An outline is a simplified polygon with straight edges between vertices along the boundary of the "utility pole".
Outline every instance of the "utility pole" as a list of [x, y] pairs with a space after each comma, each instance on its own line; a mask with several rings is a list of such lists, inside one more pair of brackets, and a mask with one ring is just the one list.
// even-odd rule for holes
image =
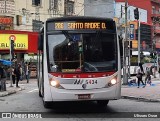
[[126, 60], [127, 53], [128, 49], [127, 51], [128, 47], [128, 39], [127, 34], [128, 36], [127, 31], [127, 9], [128, 5], [127, 7], [128, 3], [128, 0], [125, 0], [125, 40], [123, 42], [123, 48], [124, 46], [123, 53], [123, 84], [126, 85], [128, 84], [128, 76], [126, 71], [129, 69], [127, 69]]
[[13, 85], [12, 78], [12, 61], [14, 57], [14, 37], [12, 36], [11, 35], [9, 39], [10, 45], [10, 63], [11, 61], [10, 68], [10, 87], [14, 87], [13, 86], [12, 83]]
[[156, 38], [155, 40], [156, 36], [157, 33], [155, 33], [156, 29], [155, 31], [156, 24], [159, 22], [159, 18], [157, 17], [156, 16], [153, 20], [153, 34], [152, 47], [152, 54], [154, 54], [153, 58], [154, 60], [154, 71], [153, 75], [155, 79], [156, 77], [156, 66], [155, 62], [156, 64], [156, 59], [155, 54], [157, 57], [157, 72], [159, 69], [159, 65], [158, 60], [159, 62], [158, 57], [159, 52], [157, 51], [156, 53]]
[[138, 65], [141, 61], [140, 60], [140, 46], [141, 48], [140, 41], [140, 26], [139, 15], [139, 11], [137, 7], [135, 10], [134, 8], [134, 16], [136, 20], [137, 18], [138, 24]]
[[141, 61], [140, 58], [140, 54], [141, 48], [140, 50], [141, 45], [140, 40], [140, 21], [138, 21], [138, 65]]
[[[130, 60], [131, 56], [130, 57], [131, 53], [131, 40], [129, 38], [129, 43], [128, 48], [129, 52], [128, 59], [128, 79], [130, 79], [130, 62], [131, 58]], [[130, 28], [129, 27], [129, 29], [130, 29]]]

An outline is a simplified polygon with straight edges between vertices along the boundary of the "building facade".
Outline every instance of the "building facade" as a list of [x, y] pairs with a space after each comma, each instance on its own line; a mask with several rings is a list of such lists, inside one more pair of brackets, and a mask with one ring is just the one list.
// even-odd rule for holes
[[43, 23], [47, 18], [54, 17], [59, 17], [63, 16], [76, 15], [80, 16], [84, 15], [84, 1], [82, 0], [81, 1], [75, 0], [0, 0], [0, 30], [10, 30], [29, 31], [39, 31]]
[[[128, 5], [131, 6], [137, 7], [137, 8], [146, 10], [147, 12], [147, 24], [152, 25], [152, 45], [153, 49], [155, 49], [160, 50], [160, 0], [128, 0]], [[123, 2], [124, 4], [125, 0], [116, 0], [116, 2]], [[140, 17], [141, 19], [141, 15], [140, 13]]]
[[114, 18], [115, 12], [114, 10], [115, 4], [114, 0], [84, 0], [84, 15], [87, 16], [92, 16], [101, 17]]

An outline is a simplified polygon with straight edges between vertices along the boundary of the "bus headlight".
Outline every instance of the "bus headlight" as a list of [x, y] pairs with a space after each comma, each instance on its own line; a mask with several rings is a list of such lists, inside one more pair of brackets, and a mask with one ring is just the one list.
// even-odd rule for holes
[[116, 84], [117, 82], [117, 78], [112, 78], [108, 83], [108, 85], [107, 83], [105, 87], [109, 88], [110, 87]]
[[54, 87], [58, 88], [60, 85], [59, 81], [54, 79], [53, 77], [51, 80], [50, 78], [50, 85]]
[[60, 85], [59, 81], [55, 78], [54, 77], [53, 75], [49, 74], [48, 73], [49, 81], [50, 85], [54, 87], [58, 88]]
[[54, 87], [59, 84], [58, 83], [58, 82], [53, 80], [51, 81], [50, 82], [51, 86], [55, 86]]
[[112, 85], [116, 84], [117, 80], [114, 78], [110, 81]]

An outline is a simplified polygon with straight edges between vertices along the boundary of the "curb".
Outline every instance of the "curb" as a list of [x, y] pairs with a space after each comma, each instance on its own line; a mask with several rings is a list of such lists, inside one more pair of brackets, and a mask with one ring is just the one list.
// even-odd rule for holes
[[160, 100], [158, 99], [149, 99], [141, 97], [127, 96], [121, 96], [121, 99], [125, 99], [136, 100], [146, 102], [160, 102]]
[[9, 95], [17, 93], [19, 91], [26, 90], [24, 89], [26, 88], [22, 87], [17, 90], [13, 89], [15, 90], [10, 90], [2, 92], [0, 92], [0, 97], [8, 96]]

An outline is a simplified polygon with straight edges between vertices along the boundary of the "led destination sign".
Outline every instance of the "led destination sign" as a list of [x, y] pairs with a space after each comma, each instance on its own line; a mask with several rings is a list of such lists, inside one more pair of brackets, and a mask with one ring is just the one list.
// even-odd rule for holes
[[106, 24], [105, 23], [95, 22], [91, 23], [93, 22], [87, 23], [89, 22], [83, 23], [78, 22], [74, 23], [75, 22], [71, 23], [73, 22], [64, 23], [58, 22], [60, 23], [55, 23], [55, 27], [56, 31], [58, 29], [66, 29], [64, 28], [71, 29], [106, 29]]
[[48, 23], [47, 28], [48, 26], [48, 30], [79, 30], [83, 29], [81, 30], [86, 29], [106, 29], [108, 28], [106, 23], [104, 22], [82, 22], [68, 21], [70, 22], [66, 21], [68, 22], [64, 21], [66, 22], [56, 22]]

